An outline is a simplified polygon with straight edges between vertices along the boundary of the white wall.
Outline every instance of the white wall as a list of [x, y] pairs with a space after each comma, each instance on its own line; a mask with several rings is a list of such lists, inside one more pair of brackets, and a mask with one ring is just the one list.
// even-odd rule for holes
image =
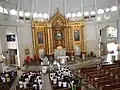
[[99, 30], [107, 26], [112, 26], [117, 28], [117, 20], [115, 21], [106, 21], [102, 22], [104, 21], [100, 22], [91, 22], [93, 21], [89, 22], [91, 21], [85, 23], [84, 31], [85, 35], [85, 42], [86, 52], [89, 53], [91, 52], [89, 51], [93, 51], [98, 57], [99, 55], [99, 45], [98, 47], [100, 38], [100, 34]]
[[[30, 54], [31, 58], [33, 56], [32, 43], [32, 35], [31, 28], [31, 24], [30, 24], [27, 22], [16, 22], [17, 18], [17, 17], [6, 15], [0, 14], [0, 22], [1, 20], [0, 25], [0, 34], [2, 46], [2, 51], [6, 51], [8, 49], [12, 49], [11, 46], [12, 45], [16, 45], [16, 44], [18, 45], [14, 47], [14, 49], [17, 48], [18, 50], [18, 54], [20, 58], [20, 62], [19, 62], [21, 66], [23, 65], [25, 57], [25, 52], [23, 51], [27, 48], [31, 49], [30, 50]], [[17, 42], [7, 42], [6, 39], [6, 34], [9, 34], [12, 33], [16, 34]]]
[[32, 36], [31, 25], [29, 24], [28, 26], [27, 24], [24, 26], [17, 27], [17, 32], [18, 30], [17, 34], [19, 39], [18, 41], [19, 43], [18, 47], [19, 46], [20, 55], [21, 59], [21, 66], [24, 62], [25, 56], [25, 49], [29, 49], [30, 51], [30, 56], [33, 57], [33, 53], [32, 44]]

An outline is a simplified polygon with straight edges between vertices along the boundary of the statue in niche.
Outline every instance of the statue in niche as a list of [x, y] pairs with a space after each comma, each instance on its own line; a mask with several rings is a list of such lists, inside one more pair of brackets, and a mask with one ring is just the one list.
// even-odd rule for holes
[[55, 40], [62, 40], [62, 33], [60, 31], [56, 31], [55, 34]]

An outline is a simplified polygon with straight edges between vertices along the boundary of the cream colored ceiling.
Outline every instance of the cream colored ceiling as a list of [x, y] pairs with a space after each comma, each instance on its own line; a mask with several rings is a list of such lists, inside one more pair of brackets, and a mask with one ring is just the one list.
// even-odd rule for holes
[[[1, 5], [6, 8], [9, 9], [19, 9], [20, 12], [21, 10], [27, 12], [27, 11], [32, 12], [32, 11], [35, 12], [39, 12], [37, 13], [42, 12], [40, 13], [44, 12], [42, 13], [47, 12], [49, 12], [49, 10], [53, 13], [55, 12], [56, 8], [60, 8], [59, 9], [61, 12], [62, 13], [64, 12], [65, 8], [66, 5], [66, 13], [71, 12], [69, 13], [73, 12], [77, 12], [81, 11], [81, 5], [83, 6], [84, 10], [84, 11], [88, 11], [89, 12], [93, 10], [95, 10], [95, 0], [82, 0], [83, 2], [83, 4], [81, 4], [81, 0], [66, 0], [66, 4], [64, 5], [65, 0], [4, 0], [0, 0], [0, 5]], [[118, 0], [96, 0], [97, 4], [97, 8], [99, 9], [101, 8], [103, 9], [111, 7], [115, 5], [116, 5]], [[51, 4], [49, 4], [49, 1], [50, 1]], [[49, 5], [51, 5], [50, 9], [49, 6]], [[7, 1], [7, 3], [5, 2]]]

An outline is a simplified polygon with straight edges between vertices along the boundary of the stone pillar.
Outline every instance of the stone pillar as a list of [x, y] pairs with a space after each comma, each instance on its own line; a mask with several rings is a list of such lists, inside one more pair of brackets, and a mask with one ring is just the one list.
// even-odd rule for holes
[[118, 49], [118, 60], [120, 60], [120, 21], [117, 21], [117, 37]]

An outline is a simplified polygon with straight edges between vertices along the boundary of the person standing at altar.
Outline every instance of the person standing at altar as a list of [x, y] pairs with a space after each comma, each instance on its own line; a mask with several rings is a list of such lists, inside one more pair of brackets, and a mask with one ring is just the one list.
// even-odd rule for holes
[[34, 61], [37, 62], [38, 62], [39, 58], [39, 57], [36, 53], [34, 56]]
[[28, 64], [29, 64], [31, 59], [29, 55], [27, 57], [26, 55], [25, 63]]

